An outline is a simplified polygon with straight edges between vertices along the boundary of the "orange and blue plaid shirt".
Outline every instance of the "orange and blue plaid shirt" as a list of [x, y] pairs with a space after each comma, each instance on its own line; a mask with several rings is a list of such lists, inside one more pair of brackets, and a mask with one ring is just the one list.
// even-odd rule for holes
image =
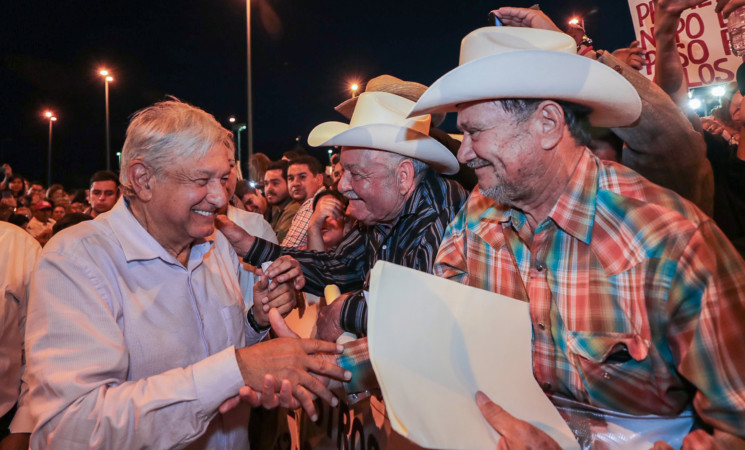
[[714, 428], [745, 437], [745, 263], [712, 220], [679, 195], [653, 184], [624, 166], [600, 161], [585, 150], [568, 185], [548, 217], [531, 232], [523, 212], [498, 205], [475, 190], [446, 232], [433, 269], [437, 275], [529, 302], [533, 331], [533, 376], [548, 394], [556, 394], [591, 405], [631, 414], [677, 415], [693, 402], [697, 415]]

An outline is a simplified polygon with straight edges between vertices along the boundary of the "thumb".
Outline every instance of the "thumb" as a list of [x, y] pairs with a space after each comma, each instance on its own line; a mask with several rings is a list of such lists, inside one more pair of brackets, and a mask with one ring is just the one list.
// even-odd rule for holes
[[504, 435], [503, 431], [509, 428], [509, 423], [515, 419], [501, 407], [493, 402], [483, 392], [478, 391], [475, 396], [477, 404], [483, 416], [486, 420], [496, 431], [502, 435]]
[[279, 337], [300, 338], [297, 334], [290, 329], [279, 312], [276, 308], [271, 308], [268, 314], [270, 323], [275, 333]]
[[254, 286], [256, 290], [260, 291], [264, 291], [268, 289], [269, 285], [269, 278], [262, 274], [260, 274]]

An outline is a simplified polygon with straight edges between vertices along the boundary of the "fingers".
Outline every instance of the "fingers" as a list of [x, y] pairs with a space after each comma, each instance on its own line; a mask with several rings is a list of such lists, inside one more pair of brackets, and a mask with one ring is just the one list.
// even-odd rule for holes
[[296, 409], [302, 406], [299, 400], [293, 396], [293, 388], [292, 384], [289, 380], [283, 379], [281, 385], [279, 396], [279, 402], [281, 407], [291, 409]]
[[275, 289], [277, 285], [292, 280], [296, 289], [302, 289], [305, 283], [305, 280], [299, 262], [290, 256], [284, 255], [273, 262], [271, 266], [266, 271], [266, 275], [273, 280], [271, 289]]
[[231, 410], [239, 404], [241, 400], [240, 396], [236, 396], [230, 398], [224, 402], [219, 406], [218, 410], [221, 414], [225, 414]]
[[477, 404], [483, 416], [494, 429], [502, 435], [504, 435], [507, 429], [515, 419], [501, 407], [493, 402], [482, 392], [478, 391], [475, 396]]
[[234, 223], [224, 215], [221, 214], [216, 216], [215, 220], [215, 224], [218, 229], [228, 240], [233, 247], [238, 256], [243, 257], [250, 249], [254, 242], [255, 238], [248, 233], [243, 229]]
[[[302, 407], [308, 414], [313, 422], [316, 422], [318, 419], [318, 414], [315, 407], [313, 395], [305, 388], [301, 385], [297, 385], [293, 391], [294, 398], [299, 402]], [[332, 398], [337, 402], [331, 406], [335, 406], [338, 405], [338, 400], [334, 397]]]
[[299, 336], [291, 330], [284, 320], [280, 312], [273, 308], [268, 313], [270, 323], [274, 331], [278, 337], [299, 338]]
[[275, 408], [280, 405], [280, 400], [276, 393], [276, 381], [274, 377], [270, 374], [266, 374], [264, 378], [264, 382], [261, 397], [262, 401], [261, 404], [264, 408], [269, 409]]
[[674, 449], [670, 445], [663, 441], [656, 441], [653, 445], [652, 450], [670, 450]]
[[283, 283], [278, 288], [269, 291], [261, 298], [262, 310], [267, 313], [271, 308], [277, 308], [282, 315], [285, 315], [291, 311], [297, 304], [297, 296], [296, 291], [287, 284]]
[[323, 353], [329, 353], [338, 354], [343, 351], [343, 346], [335, 343], [316, 339], [302, 339], [300, 342], [301, 347], [304, 352], [308, 354]]

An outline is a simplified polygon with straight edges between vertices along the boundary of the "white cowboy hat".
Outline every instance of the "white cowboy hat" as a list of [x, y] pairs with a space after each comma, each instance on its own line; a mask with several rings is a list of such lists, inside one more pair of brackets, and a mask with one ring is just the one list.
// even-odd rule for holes
[[411, 112], [412, 115], [457, 110], [456, 105], [472, 101], [507, 98], [529, 98], [563, 100], [583, 105], [592, 109], [589, 119], [594, 126], [611, 127], [629, 125], [639, 117], [641, 110], [641, 100], [632, 85], [614, 70], [601, 63], [576, 54], [576, 44], [571, 37], [563, 33], [539, 29], [515, 27], [497, 27], [493, 26], [474, 30], [462, 40], [459, 66], [442, 76], [422, 95]]
[[413, 101], [396, 95], [384, 92], [365, 92], [360, 94], [349, 124], [338, 122], [325, 122], [315, 127], [308, 136], [308, 144], [314, 147], [323, 146], [345, 146], [366, 148], [396, 153], [422, 161], [439, 172], [449, 175], [458, 173], [459, 165], [454, 155], [442, 144], [428, 135], [430, 128], [430, 116], [425, 114], [407, 119], [407, 115], [414, 105]]

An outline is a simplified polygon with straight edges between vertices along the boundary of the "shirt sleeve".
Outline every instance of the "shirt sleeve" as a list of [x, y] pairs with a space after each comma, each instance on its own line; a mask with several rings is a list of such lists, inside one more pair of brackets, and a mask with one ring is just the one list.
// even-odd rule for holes
[[445, 278], [464, 284], [469, 284], [466, 249], [467, 223], [467, 207], [464, 207], [458, 214], [452, 223], [447, 227], [438, 251], [433, 268], [433, 273], [438, 276]]
[[670, 347], [679, 372], [696, 387], [693, 403], [699, 416], [716, 430], [745, 438], [745, 360], [742, 356], [742, 349], [745, 344], [745, 263], [714, 223], [709, 220], [702, 223], [684, 250], [677, 265], [677, 270], [671, 284], [669, 311], [671, 315], [668, 328]]
[[31, 448], [165, 448], [182, 447], [203, 434], [221, 403], [237, 393], [243, 382], [232, 346], [198, 362], [138, 380], [128, 380], [128, 348], [118, 322], [122, 318], [116, 304], [111, 304], [106, 293], [110, 288], [97, 265], [83, 262], [73, 256], [49, 252], [42, 258], [32, 280], [27, 329], [29, 403], [31, 414], [36, 422], [31, 441]]
[[244, 261], [255, 266], [260, 266], [262, 262], [274, 260], [284, 254], [291, 256], [299, 261], [306, 280], [305, 291], [315, 295], [322, 296], [326, 284], [336, 284], [342, 293], [362, 288], [367, 270], [366, 252], [367, 247], [363, 234], [355, 227], [343, 240], [333, 252], [319, 252], [281, 247], [258, 238], [245, 256]]

